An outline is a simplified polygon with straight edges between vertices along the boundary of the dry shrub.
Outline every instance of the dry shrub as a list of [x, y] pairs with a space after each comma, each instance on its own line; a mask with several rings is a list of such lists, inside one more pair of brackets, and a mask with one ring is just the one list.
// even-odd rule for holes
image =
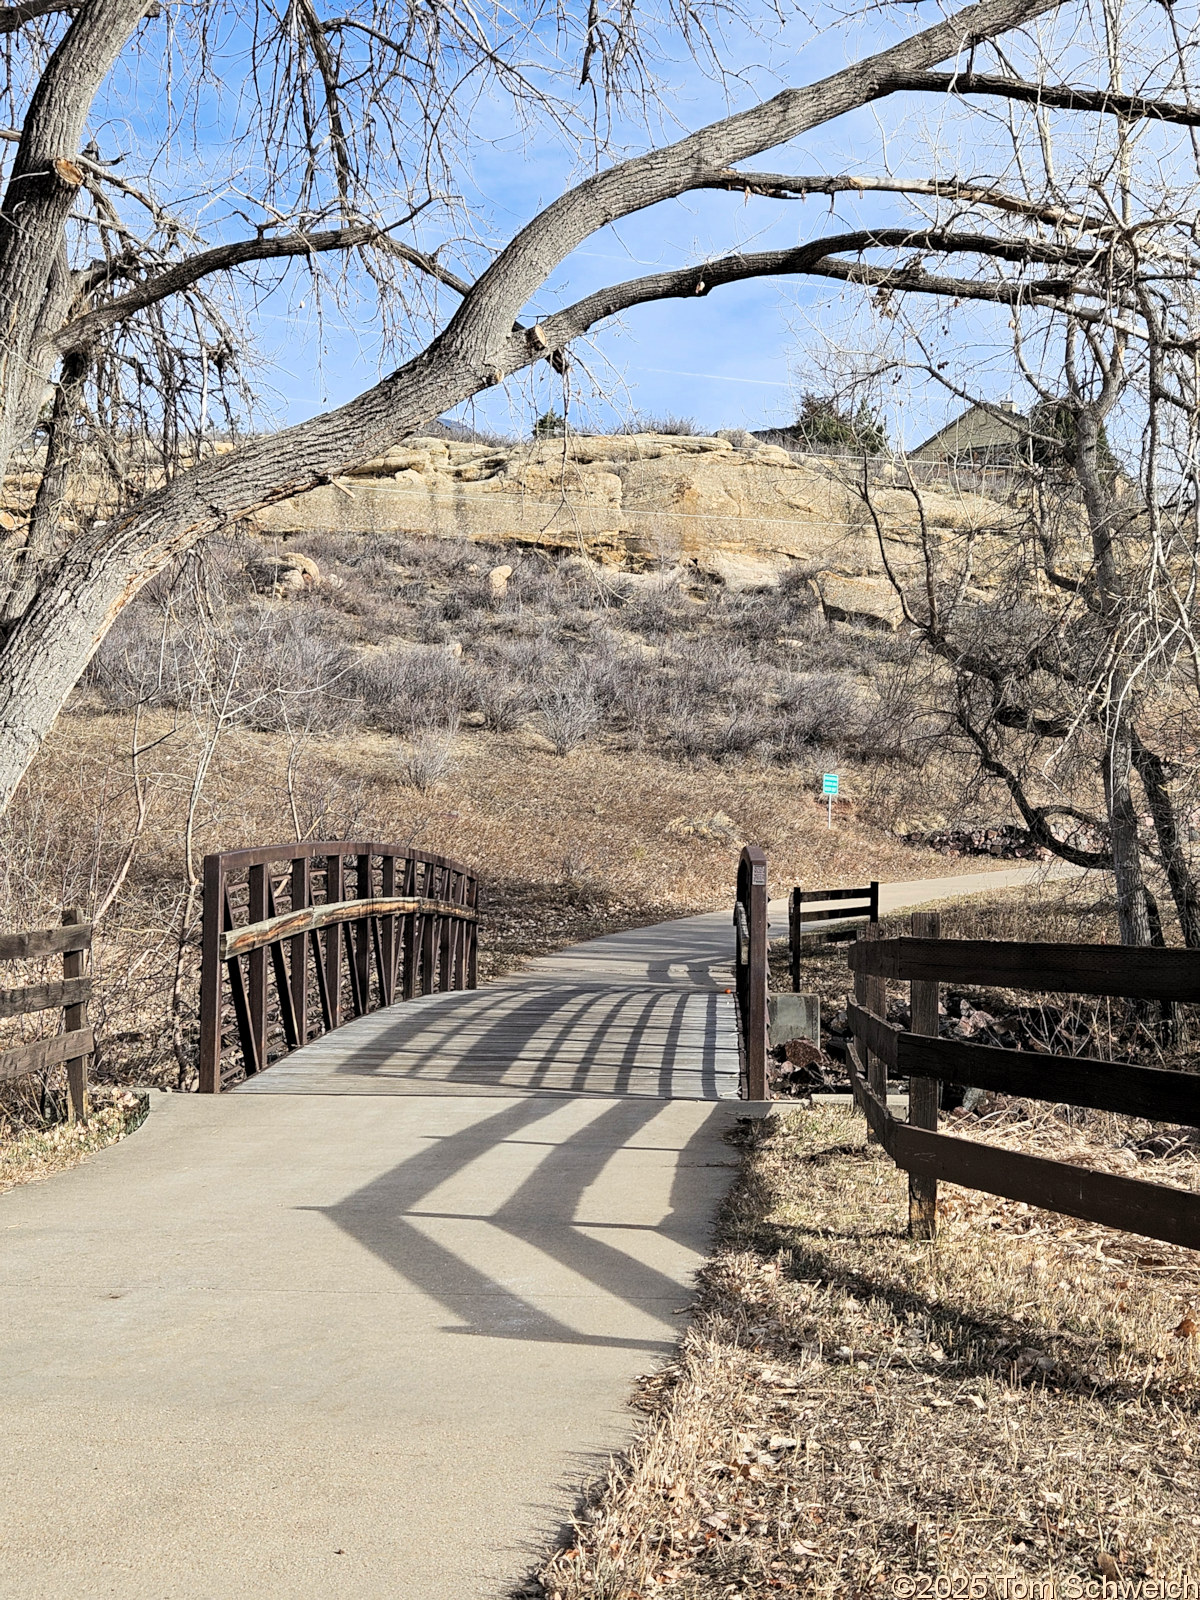
[[0, 1193], [21, 1184], [41, 1180], [75, 1165], [91, 1154], [120, 1140], [139, 1127], [147, 1111], [147, 1097], [127, 1091], [98, 1089], [91, 1091], [89, 1113], [86, 1123], [68, 1123], [59, 1118], [35, 1114], [7, 1099], [0, 1107]]

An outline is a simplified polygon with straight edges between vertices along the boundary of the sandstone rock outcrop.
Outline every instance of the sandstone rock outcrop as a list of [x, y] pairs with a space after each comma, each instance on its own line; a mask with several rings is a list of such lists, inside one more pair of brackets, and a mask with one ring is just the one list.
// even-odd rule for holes
[[[640, 434], [550, 439], [503, 447], [424, 436], [407, 440], [331, 484], [264, 510], [255, 520], [261, 533], [278, 538], [323, 531], [347, 534], [426, 534], [571, 552], [633, 571], [669, 565], [692, 567], [739, 589], [773, 584], [795, 562], [811, 573], [831, 613], [869, 617], [894, 626], [897, 610], [883, 576], [875, 528], [858, 494], [842, 479], [847, 465], [794, 457], [781, 447], [731, 438]], [[983, 497], [930, 490], [924, 494], [926, 520], [933, 526], [956, 530], [1004, 528], [1013, 511]], [[896, 561], [905, 568], [917, 555], [913, 496], [898, 483], [879, 483], [874, 498]]]

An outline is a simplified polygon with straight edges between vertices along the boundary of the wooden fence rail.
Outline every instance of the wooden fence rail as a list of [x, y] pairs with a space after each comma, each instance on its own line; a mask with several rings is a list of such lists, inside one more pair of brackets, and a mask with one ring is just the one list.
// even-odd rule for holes
[[444, 857], [371, 841], [323, 841], [226, 852], [205, 857], [200, 1027], [200, 1092], [216, 1093], [240, 1076], [262, 1071], [274, 1060], [354, 1016], [422, 994], [476, 987], [479, 886], [474, 871]]
[[6, 1018], [62, 1008], [63, 1033], [8, 1048], [0, 1052], [0, 1082], [63, 1064], [66, 1072], [69, 1116], [72, 1121], [87, 1121], [87, 1066], [94, 1049], [93, 1030], [86, 1024], [86, 1007], [91, 994], [90, 961], [92, 927], [77, 907], [64, 910], [62, 927], [0, 935], [0, 962], [35, 960], [62, 954], [62, 981], [51, 981], [0, 990], [0, 1017]]
[[[848, 1053], [852, 1088], [876, 1139], [910, 1178], [910, 1234], [932, 1238], [936, 1223], [936, 1186], [939, 1179], [1200, 1250], [1200, 1194], [1026, 1155], [937, 1132], [938, 1080], [1035, 1099], [1200, 1127], [1200, 1074], [1167, 1071], [1083, 1057], [1015, 1051], [937, 1038], [937, 993], [941, 982], [1153, 1000], [1200, 1002], [1200, 952], [1099, 946], [940, 940], [934, 917], [914, 918], [914, 938], [861, 941], [847, 953], [857, 992], [847, 1012], [854, 1040]], [[911, 1031], [886, 1021], [886, 980], [911, 982]], [[897, 1122], [886, 1106], [886, 1071], [910, 1081], [909, 1123]]]
[[[860, 888], [844, 888], [829, 890], [804, 890], [797, 885], [789, 895], [789, 966], [793, 991], [798, 992], [802, 986], [802, 956], [807, 943], [850, 941], [856, 939], [866, 926], [878, 923], [879, 883], [874, 880]], [[822, 923], [832, 924], [827, 930], [816, 926]]]

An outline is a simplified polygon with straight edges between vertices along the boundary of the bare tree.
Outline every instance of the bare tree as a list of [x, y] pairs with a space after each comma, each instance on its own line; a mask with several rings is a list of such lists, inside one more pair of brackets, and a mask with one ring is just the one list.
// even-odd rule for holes
[[[31, 510], [10, 514], [0, 668], [0, 804], [6, 802], [109, 624], [139, 587], [196, 540], [364, 460], [444, 410], [544, 359], [564, 369], [570, 344], [606, 318], [655, 299], [704, 297], [714, 288], [761, 276], [804, 275], [864, 286], [886, 296], [932, 296], [1012, 307], [1074, 308], [1083, 338], [1125, 339], [1149, 314], [1122, 276], [1136, 225], [1098, 201], [1082, 210], [988, 181], [811, 177], [747, 171], [741, 164], [859, 108], [900, 95], [907, 103], [1033, 105], [1133, 124], [1199, 125], [1200, 115], [1170, 69], [1130, 96], [1104, 71], [1096, 88], [1064, 86], [1054, 72], [1055, 52], [1029, 41], [1019, 70], [996, 44], [996, 72], [976, 71], [977, 52], [1057, 9], [1056, 0], [982, 0], [819, 82], [786, 90], [673, 142], [603, 166], [608, 120], [623, 96], [654, 110], [656, 51], [681, 38], [721, 73], [720, 30], [753, 22], [750, 9], [672, 5], [647, 25], [633, 7], [504, 11], [489, 25], [463, 0], [412, 10], [381, 0], [325, 18], [311, 0], [251, 9], [244, 143], [258, 193], [244, 204], [245, 233], [207, 238], [106, 158], [88, 134], [114, 63], [151, 51], [150, 29], [187, 29], [193, 87], [168, 109], [174, 128], [194, 122], [220, 63], [221, 8], [147, 9], [146, 0], [63, 0], [62, 10], [22, 6], [8, 12], [13, 151], [0, 212], [0, 308], [6, 333], [0, 381], [0, 459], [37, 481]], [[234, 411], [241, 379], [236, 338], [215, 286], [238, 281], [261, 293], [261, 264], [356, 253], [381, 286], [382, 304], [406, 341], [398, 369], [351, 402], [299, 426], [249, 438], [229, 454], [205, 454], [205, 426], [218, 403]], [[954, 214], [837, 231], [787, 250], [748, 252], [611, 286], [529, 324], [527, 307], [560, 263], [599, 228], [702, 188], [783, 199], [831, 191], [861, 196], [873, 187], [907, 204], [933, 198]], [[503, 96], [517, 114], [586, 144], [598, 169], [539, 213], [474, 277], [452, 270], [455, 173], [469, 121], [483, 94]], [[419, 249], [415, 220], [441, 216], [446, 248]], [[49, 432], [43, 457], [27, 448], [40, 414]], [[103, 489], [63, 500], [69, 476]], [[549, 58], [530, 66], [549, 34], [557, 41]], [[930, 255], [961, 268], [928, 272]], [[459, 255], [473, 258], [462, 222]]]
[[[925, 680], [924, 714], [1013, 801], [1033, 840], [1068, 862], [1113, 870], [1121, 940], [1142, 945], [1164, 937], [1151, 878], [1168, 886], [1185, 944], [1200, 949], [1200, 865], [1190, 839], [1199, 753], [1194, 732], [1200, 707], [1197, 588], [1200, 577], [1200, 388], [1195, 230], [1198, 168], [1194, 136], [1140, 150], [1134, 121], [1147, 106], [1121, 89], [1128, 45], [1116, 6], [1103, 13], [1110, 118], [1106, 135], [1073, 145], [1045, 114], [1047, 105], [1071, 109], [1088, 98], [1077, 92], [1038, 98], [1028, 116], [1006, 119], [1009, 226], [971, 244], [981, 202], [989, 214], [995, 199], [959, 186], [954, 224], [961, 252], [991, 257], [985, 281], [925, 282], [920, 288], [942, 301], [988, 300], [1005, 307], [1006, 329], [982, 329], [967, 359], [957, 358], [944, 304], [922, 321], [896, 297], [925, 271], [910, 263], [903, 282], [882, 282], [893, 333], [884, 367], [917, 369], [993, 418], [1011, 442], [1006, 454], [1016, 488], [993, 522], [950, 532], [936, 525], [912, 468], [899, 472], [918, 531], [915, 551], [897, 539], [865, 466], [858, 484], [907, 623], [936, 669]], [[989, 335], [996, 368], [1031, 396], [1029, 418], [1016, 418], [977, 387]], [[1188, 60], [1167, 37], [1175, 83], [1186, 91]], [[1195, 125], [1186, 107], [1158, 104], [1153, 119]]]

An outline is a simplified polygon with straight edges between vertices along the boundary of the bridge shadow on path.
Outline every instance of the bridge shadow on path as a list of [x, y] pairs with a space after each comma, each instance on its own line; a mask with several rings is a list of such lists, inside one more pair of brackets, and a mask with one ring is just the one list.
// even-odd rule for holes
[[457, 1320], [443, 1331], [492, 1339], [513, 1339], [669, 1352], [676, 1336], [672, 1320], [685, 1309], [691, 1275], [708, 1250], [709, 1223], [736, 1159], [721, 1139], [729, 1112], [674, 1109], [642, 1100], [564, 1102], [546, 1097], [529, 1097], [471, 1119], [332, 1206], [317, 1209]]
[[535, 976], [513, 983], [497, 983], [479, 990], [425, 996], [354, 1020], [305, 1046], [241, 1087], [240, 1092], [404, 1093], [444, 1084], [466, 1090], [486, 1087], [578, 1095], [596, 1094], [713, 1100], [737, 1095], [738, 1051], [732, 997], [722, 992], [662, 983], [622, 984]]

